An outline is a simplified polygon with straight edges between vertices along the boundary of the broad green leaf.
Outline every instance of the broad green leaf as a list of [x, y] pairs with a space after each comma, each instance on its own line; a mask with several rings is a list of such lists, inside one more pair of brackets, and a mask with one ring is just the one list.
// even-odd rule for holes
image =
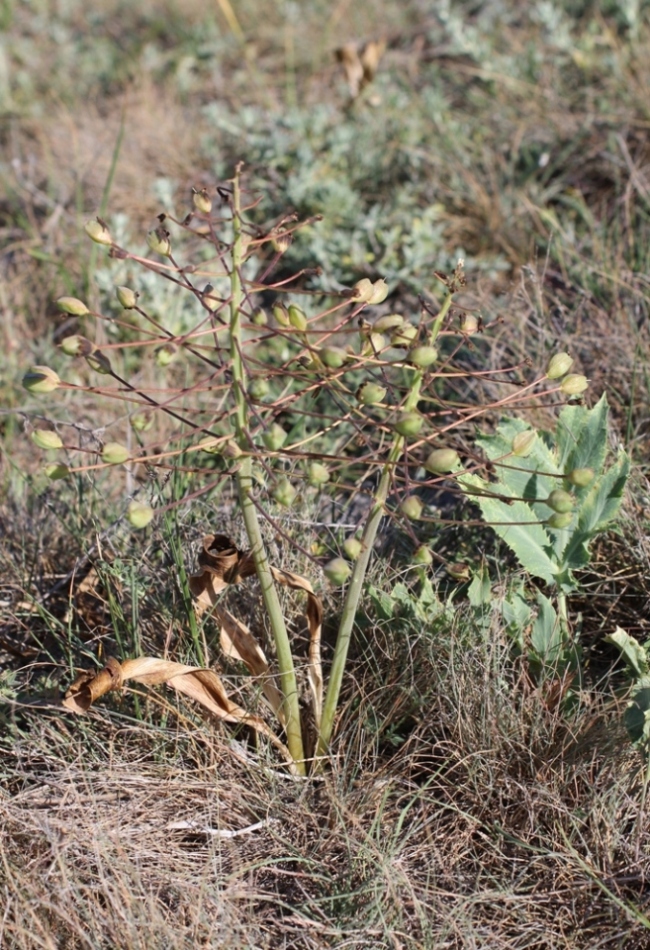
[[550, 600], [540, 592], [537, 596], [539, 611], [532, 628], [531, 635], [531, 645], [538, 659], [546, 666], [556, 666], [564, 644], [560, 622], [556, 612]]
[[[558, 479], [552, 475], [557, 472], [559, 478], [562, 474], [558, 467], [556, 457], [544, 438], [544, 434], [539, 433], [532, 450], [528, 456], [520, 457], [512, 455], [512, 442], [515, 436], [521, 432], [531, 430], [521, 419], [510, 419], [500, 423], [496, 434], [489, 436], [478, 436], [477, 441], [490, 460], [495, 461], [499, 481], [495, 484], [500, 488], [508, 489], [503, 493], [519, 498], [524, 498], [532, 502], [544, 500], [554, 488], [560, 487]], [[538, 515], [543, 516], [539, 510]]]
[[566, 472], [576, 468], [591, 467], [598, 475], [603, 469], [607, 447], [607, 430], [608, 406], [605, 393], [592, 409], [580, 405], [567, 405], [560, 414], [557, 427], [557, 442], [559, 453], [559, 463], [561, 471]]
[[479, 506], [486, 521], [505, 542], [517, 557], [526, 571], [550, 584], [554, 583], [558, 567], [548, 553], [551, 548], [551, 539], [542, 524], [535, 519], [533, 509], [526, 503], [521, 501], [505, 502], [479, 493], [499, 491], [499, 485], [487, 483], [475, 475], [463, 475], [458, 480], [462, 486]]
[[484, 567], [474, 575], [467, 592], [469, 602], [472, 607], [481, 607], [489, 604], [493, 601], [493, 597], [489, 575], [487, 570]]
[[650, 676], [643, 676], [636, 683], [629, 702], [624, 713], [624, 723], [633, 744], [637, 747], [643, 747], [647, 748], [650, 744]]
[[647, 649], [620, 627], [617, 627], [614, 633], [605, 637], [605, 641], [613, 644], [617, 646], [623, 655], [629, 668], [633, 675], [639, 678], [650, 674], [650, 666]]
[[377, 614], [380, 619], [387, 620], [393, 618], [394, 608], [394, 603], [391, 597], [385, 592], [373, 587], [369, 587], [369, 594]]
[[562, 560], [565, 568], [570, 570], [585, 566], [589, 560], [588, 541], [598, 533], [606, 529], [618, 513], [629, 473], [630, 461], [625, 452], [621, 451], [617, 460], [609, 469], [591, 488], [579, 507], [577, 523], [572, 535], [562, 555]]
[[514, 640], [520, 652], [523, 652], [525, 644], [524, 635], [526, 628], [529, 624], [531, 619], [532, 611], [531, 607], [522, 594], [518, 592], [513, 592], [507, 599], [502, 602], [501, 607], [503, 619], [509, 636]]

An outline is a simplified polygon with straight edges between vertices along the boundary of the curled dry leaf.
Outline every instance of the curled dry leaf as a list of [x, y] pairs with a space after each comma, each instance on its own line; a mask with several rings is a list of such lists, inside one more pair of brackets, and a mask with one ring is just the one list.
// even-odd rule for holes
[[290, 764], [292, 760], [288, 750], [263, 720], [249, 714], [242, 707], [230, 700], [220, 679], [213, 670], [192, 667], [154, 657], [142, 657], [121, 662], [109, 657], [103, 670], [81, 673], [67, 691], [62, 702], [63, 707], [75, 713], [85, 713], [93, 703], [107, 693], [121, 688], [128, 681], [149, 686], [164, 684], [194, 700], [210, 713], [224, 721], [248, 725], [268, 738]]
[[[220, 620], [222, 646], [226, 654], [245, 663], [251, 674], [262, 678], [262, 686], [266, 697], [283, 724], [282, 695], [269, 677], [269, 665], [262, 649], [247, 627], [219, 605], [220, 596], [229, 585], [239, 583], [256, 573], [252, 552], [241, 552], [226, 535], [214, 535], [205, 538], [199, 558], [200, 572], [189, 577], [190, 589], [200, 611], [212, 610]], [[321, 655], [322, 604], [307, 579], [291, 572], [270, 568], [276, 582], [291, 589], [304, 591], [307, 595], [306, 613], [310, 639], [308, 672], [316, 728], [320, 727], [323, 687]]]

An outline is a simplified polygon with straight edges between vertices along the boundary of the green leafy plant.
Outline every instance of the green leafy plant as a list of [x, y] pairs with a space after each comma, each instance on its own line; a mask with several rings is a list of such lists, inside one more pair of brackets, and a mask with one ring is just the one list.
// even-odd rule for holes
[[[566, 672], [579, 673], [578, 645], [568, 616], [567, 597], [580, 586], [574, 572], [590, 565], [590, 541], [611, 525], [619, 510], [630, 467], [628, 455], [620, 449], [612, 463], [607, 465], [607, 402], [604, 394], [591, 410], [582, 404], [568, 404], [559, 414], [555, 432], [538, 431], [519, 419], [503, 420], [494, 434], [477, 436], [477, 445], [483, 450], [489, 475], [468, 472], [457, 479], [463, 491], [478, 504], [485, 519], [514, 553], [525, 572], [545, 584], [550, 594], [537, 590], [535, 611], [522, 590], [513, 592], [504, 602], [504, 618], [524, 651], [523, 631], [530, 629], [529, 658], [536, 674], [543, 678], [563, 676]], [[568, 354], [559, 354], [548, 364], [547, 379], [564, 377], [558, 387], [572, 393], [583, 388], [582, 380], [567, 374], [572, 362]]]
[[[58, 302], [61, 309], [79, 321], [78, 331], [62, 341], [61, 350], [75, 361], [70, 380], [46, 366], [34, 366], [24, 377], [24, 386], [40, 398], [109, 397], [125, 408], [106, 439], [93, 432], [73, 445], [60, 423], [40, 423], [35, 442], [51, 452], [67, 452], [67, 461], [50, 463], [46, 473], [54, 479], [101, 469], [127, 472], [127, 517], [135, 529], [146, 530], [157, 512], [231, 485], [250, 548], [243, 552], [227, 537], [212, 534], [204, 543], [200, 573], [189, 579], [199, 612], [209, 611], [218, 619], [225, 654], [242, 662], [261, 686], [286, 738], [286, 756], [300, 775], [330, 750], [350, 642], [379, 526], [387, 515], [399, 520], [415, 546], [413, 561], [423, 581], [434, 556], [413, 531], [412, 521], [437, 522], [420, 499], [421, 490], [458, 478], [465, 492], [476, 491], [489, 519], [506, 509], [516, 551], [523, 548], [514, 514], [537, 518], [530, 558], [532, 572], [567, 591], [573, 568], [586, 563], [586, 540], [614, 515], [623, 469], [601, 474], [597, 454], [604, 449], [602, 425], [584, 421], [578, 406], [564, 409], [556, 462], [541, 437], [537, 448], [505, 473], [497, 491], [462, 463], [457, 433], [486, 413], [523, 406], [553, 374], [544, 375], [500, 400], [465, 404], [458, 397], [458, 379], [482, 379], [474, 358], [464, 359], [482, 328], [476, 316], [451, 305], [465, 281], [461, 261], [450, 276], [435, 273], [443, 292], [438, 307], [423, 300], [418, 315], [391, 312], [386, 302], [391, 290], [383, 279], [362, 278], [351, 288], [326, 292], [308, 268], [287, 276], [282, 261], [300, 225], [291, 214], [263, 226], [249, 220], [257, 202], [244, 196], [239, 172], [213, 194], [195, 190], [192, 210], [182, 221], [163, 214], [147, 237], [149, 256], [119, 246], [103, 219], [90, 220], [85, 231], [121, 267], [141, 268], [185, 293], [192, 304], [172, 326], [125, 282], [115, 288], [120, 313], [105, 316], [69, 295]], [[292, 535], [285, 515], [328, 494], [336, 501], [354, 494], [367, 497], [365, 521], [334, 550], [319, 542], [323, 556], [315, 562], [333, 588], [347, 585], [327, 686], [323, 678], [320, 647], [322, 603], [308, 579], [272, 566], [268, 545], [269, 530], [315, 559]], [[269, 727], [231, 701], [216, 673], [145, 657], [81, 676], [68, 693], [67, 704], [78, 711], [129, 678], [148, 683], [166, 682], [232, 721], [243, 721], [269, 737]], [[581, 531], [568, 533], [566, 545], [540, 525], [531, 482], [553, 489], [564, 472], [589, 464], [599, 471], [597, 494], [578, 487]], [[258, 578], [276, 656], [269, 662], [258, 640], [219, 602], [224, 589], [249, 577]], [[305, 669], [312, 703], [308, 726], [299, 703], [301, 681], [277, 585], [306, 593], [310, 649]], [[200, 483], [179, 499], [132, 486], [138, 470], [156, 477], [171, 468]], [[512, 455], [511, 439], [527, 431], [524, 423], [514, 422], [481, 443], [492, 458]], [[583, 377], [573, 376], [549, 391], [561, 395], [584, 388]], [[424, 584], [418, 611], [438, 609]], [[503, 370], [521, 373], [524, 363]]]

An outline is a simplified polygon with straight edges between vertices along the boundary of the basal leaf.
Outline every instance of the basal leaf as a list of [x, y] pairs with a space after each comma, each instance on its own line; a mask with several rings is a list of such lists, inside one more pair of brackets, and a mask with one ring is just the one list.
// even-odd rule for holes
[[560, 414], [557, 427], [557, 442], [559, 453], [559, 465], [564, 473], [576, 468], [591, 468], [598, 474], [603, 468], [607, 446], [607, 430], [608, 406], [605, 393], [592, 409], [580, 405], [567, 405]]
[[631, 672], [634, 676], [640, 678], [650, 674], [650, 666], [647, 649], [620, 627], [617, 627], [614, 633], [605, 637], [605, 641], [616, 645], [622, 653]]

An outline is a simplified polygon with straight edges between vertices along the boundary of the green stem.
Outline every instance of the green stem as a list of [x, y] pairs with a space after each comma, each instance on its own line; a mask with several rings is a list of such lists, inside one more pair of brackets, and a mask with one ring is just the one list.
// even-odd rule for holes
[[[406, 439], [398, 435], [393, 444], [383, 470], [371, 510], [362, 535], [362, 552], [354, 565], [343, 609], [323, 710], [321, 725], [316, 752], [317, 756], [325, 755], [329, 748], [350, 643], [365, 577], [390, 486], [394, 468], [401, 457]], [[412, 411], [417, 407], [424, 373], [418, 369], [414, 374], [410, 390], [404, 405], [404, 411]]]
[[[286, 720], [287, 745], [299, 774], [306, 775], [296, 676], [290, 643], [276, 587], [272, 576], [255, 505], [251, 497], [253, 489], [252, 458], [246, 453], [240, 461], [236, 478], [240, 505], [262, 593], [263, 601], [268, 615], [275, 644]], [[230, 338], [237, 441], [243, 452], [248, 453], [250, 448], [246, 434], [248, 417], [245, 368], [242, 360], [241, 311], [243, 300], [240, 272], [243, 260], [242, 234], [241, 229], [239, 171], [237, 171], [233, 184], [233, 238], [230, 315]]]

